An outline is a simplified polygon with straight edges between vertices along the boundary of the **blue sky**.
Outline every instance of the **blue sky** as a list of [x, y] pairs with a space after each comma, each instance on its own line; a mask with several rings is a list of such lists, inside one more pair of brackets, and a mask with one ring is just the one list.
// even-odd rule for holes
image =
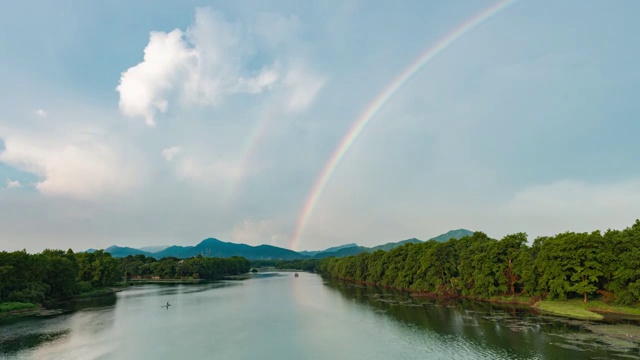
[[[262, 2], [152, 1], [74, 2], [21, 1], [3, 5], [0, 15], [0, 206], [0, 249], [97, 248], [115, 244], [133, 246], [172, 244], [191, 245], [210, 235], [227, 241], [288, 246], [299, 213], [324, 164], [358, 116], [389, 83], [419, 55], [466, 20], [494, 3], [489, 1], [374, 3], [363, 1], [333, 1], [317, 4], [295, 1]], [[378, 113], [344, 157], [303, 229], [298, 249], [318, 249], [349, 242], [372, 245], [414, 237], [425, 239], [457, 227], [484, 231], [497, 238], [520, 230], [532, 237], [560, 232], [626, 227], [640, 216], [640, 171], [637, 164], [640, 103], [637, 99], [640, 24], [635, 21], [640, 5], [637, 1], [519, 1], [463, 36], [412, 77]]]

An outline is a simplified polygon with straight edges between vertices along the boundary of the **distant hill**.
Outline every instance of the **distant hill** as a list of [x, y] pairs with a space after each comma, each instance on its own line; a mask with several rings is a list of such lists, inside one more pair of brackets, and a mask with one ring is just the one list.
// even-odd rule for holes
[[330, 257], [342, 257], [347, 256], [356, 255], [363, 252], [373, 252], [379, 250], [388, 251], [396, 247], [404, 245], [408, 243], [421, 243], [422, 241], [418, 239], [413, 238], [397, 242], [392, 242], [377, 246], [372, 248], [359, 246], [340, 247], [335, 251], [327, 251], [316, 254], [314, 258], [318, 259]]
[[169, 257], [186, 258], [201, 255], [208, 257], [222, 257], [241, 256], [251, 260], [268, 259], [282, 259], [287, 260], [304, 258], [304, 256], [294, 251], [269, 245], [252, 246], [245, 244], [239, 244], [228, 242], [224, 242], [214, 238], [210, 238], [204, 240], [195, 246], [171, 246], [154, 253], [146, 253], [150, 256], [157, 258]]
[[452, 230], [431, 239], [429, 240], [434, 240], [438, 242], [445, 242], [453, 238], [458, 239], [463, 238], [461, 237], [469, 236], [473, 235], [474, 232], [466, 229], [458, 229], [456, 230]]
[[[288, 260], [310, 258], [320, 259], [333, 256], [340, 257], [354, 255], [364, 252], [372, 252], [378, 250], [388, 251], [396, 247], [411, 243], [421, 243], [421, 240], [414, 238], [396, 242], [392, 242], [370, 248], [351, 243], [333, 247], [320, 251], [308, 251], [296, 252], [291, 250], [269, 245], [261, 245], [255, 246], [226, 242], [213, 238], [208, 238], [193, 246], [149, 246], [138, 249], [129, 247], [112, 246], [104, 250], [116, 257], [125, 257], [129, 255], [140, 255], [150, 256], [158, 259], [166, 257], [187, 258], [200, 255], [207, 257], [222, 257], [241, 256], [251, 260]], [[459, 238], [472, 235], [472, 231], [464, 229], [456, 229], [430, 239], [441, 243], [453, 238]], [[96, 249], [89, 249], [85, 252], [92, 252]]]
[[108, 248], [103, 251], [110, 253], [113, 257], [125, 257], [129, 255], [137, 255], [142, 254], [148, 256], [152, 254], [138, 249], [127, 247], [112, 246]]
[[[321, 252], [314, 255], [313, 258], [320, 259], [334, 256], [335, 257], [342, 257], [354, 255], [364, 252], [373, 252], [377, 250], [389, 251], [394, 248], [410, 243], [421, 243], [424, 241], [414, 238], [409, 239], [396, 242], [392, 242], [370, 248], [361, 246], [339, 247], [340, 249], [336, 251], [326, 252]], [[452, 230], [444, 234], [439, 235], [431, 239], [438, 242], [445, 242], [453, 238], [458, 239], [467, 236], [473, 235], [472, 231], [464, 229], [458, 229], [456, 230]]]
[[356, 246], [354, 247], [350, 247], [342, 248], [336, 251], [328, 252], [323, 252], [316, 255], [312, 258], [319, 259], [330, 257], [343, 257], [347, 256], [356, 255], [363, 252], [368, 252], [372, 249], [366, 247]]
[[150, 253], [155, 253], [163, 250], [169, 247], [170, 246], [167, 245], [163, 246], [149, 246], [138, 248], [139, 250], [144, 251]]
[[397, 242], [388, 243], [381, 245], [376, 246], [372, 248], [371, 249], [372, 252], [378, 250], [388, 251], [396, 247], [404, 245], [408, 243], [420, 243], [423, 241], [415, 238], [411, 238], [413, 239], [409, 239]]
[[299, 251], [300, 254], [311, 257], [321, 253], [334, 252], [342, 249], [344, 248], [355, 247], [359, 246], [355, 243], [348, 243], [350, 244], [346, 244], [338, 246], [328, 248], [324, 250], [316, 251]]

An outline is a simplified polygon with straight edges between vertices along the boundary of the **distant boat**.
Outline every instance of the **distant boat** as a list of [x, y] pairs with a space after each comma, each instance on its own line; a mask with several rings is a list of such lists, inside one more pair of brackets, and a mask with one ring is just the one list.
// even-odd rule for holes
[[168, 309], [171, 305], [168, 301], [167, 304], [160, 307], [162, 308], [166, 308], [168, 311]]
[[294, 276], [297, 277], [300, 275], [297, 273], [295, 273]]

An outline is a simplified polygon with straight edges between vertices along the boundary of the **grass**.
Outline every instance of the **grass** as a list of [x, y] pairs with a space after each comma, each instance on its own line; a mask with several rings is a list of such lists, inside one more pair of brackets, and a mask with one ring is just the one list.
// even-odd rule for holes
[[34, 304], [30, 303], [16, 302], [3, 302], [5, 303], [0, 303], [0, 313], [8, 312], [13, 311], [29, 309], [34, 309], [38, 308], [38, 306]]
[[578, 299], [562, 301], [541, 301], [535, 304], [534, 307], [544, 312], [556, 315], [578, 319], [589, 320], [601, 320], [605, 317], [600, 313], [607, 313], [623, 315], [640, 316], [640, 308], [634, 307], [607, 304], [601, 301], [595, 300], [584, 302]]
[[571, 300], [572, 303], [575, 302], [577, 306], [582, 306], [587, 309], [593, 311], [603, 313], [610, 313], [623, 315], [627, 315], [640, 316], [640, 308], [620, 305], [608, 304], [601, 301], [590, 301], [586, 303], [579, 301]]
[[540, 301], [534, 305], [534, 307], [545, 313], [571, 318], [583, 320], [602, 320], [604, 317], [600, 314], [588, 310], [572, 301]]
[[512, 295], [510, 296], [505, 295], [501, 296], [493, 296], [488, 299], [489, 302], [503, 303], [516, 304], [525, 304], [530, 305], [535, 302], [532, 297], [528, 296], [520, 295]]

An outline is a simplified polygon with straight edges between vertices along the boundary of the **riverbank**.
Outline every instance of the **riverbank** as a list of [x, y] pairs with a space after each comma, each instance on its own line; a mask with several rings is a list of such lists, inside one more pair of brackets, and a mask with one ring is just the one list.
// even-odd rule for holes
[[126, 289], [131, 285], [127, 284], [125, 285], [121, 285], [113, 287], [102, 288], [93, 290], [75, 295], [69, 299], [63, 300], [61, 301], [72, 301], [79, 300], [96, 298], [105, 296], [109, 296]]
[[463, 299], [480, 301], [499, 304], [508, 304], [524, 306], [535, 310], [541, 313], [568, 318], [582, 320], [603, 320], [607, 316], [614, 316], [619, 319], [640, 320], [640, 306], [628, 306], [609, 304], [599, 300], [591, 300], [585, 303], [582, 299], [560, 300], [543, 300], [538, 298], [521, 295], [506, 296], [496, 296], [488, 298], [470, 297], [461, 296], [453, 293], [441, 294], [430, 292], [422, 292], [388, 286], [383, 286], [361, 281], [356, 281], [348, 279], [336, 278], [336, 280], [369, 286], [380, 287], [388, 289], [407, 293], [414, 298], [420, 298], [434, 300], [446, 300]]
[[10, 302], [0, 303], [0, 319], [20, 317], [45, 316], [57, 315], [65, 312], [59, 308], [60, 304], [76, 301], [88, 300], [112, 295], [129, 287], [129, 285], [123, 285], [125, 284], [114, 287], [111, 287], [96, 289], [90, 291], [77, 294], [65, 299], [47, 300], [42, 304], [38, 304], [19, 302]]
[[206, 282], [211, 280], [201, 279], [137, 279], [133, 280], [133, 279], [128, 281], [132, 285], [157, 284], [190, 284], [201, 283]]
[[19, 316], [19, 314], [28, 313], [38, 310], [40, 307], [37, 305], [32, 303], [16, 302], [7, 302], [3, 303], [0, 303], [0, 319], [8, 317]]
[[581, 299], [563, 300], [545, 300], [536, 302], [532, 307], [544, 313], [581, 320], [603, 320], [606, 315], [610, 314], [620, 318], [624, 318], [637, 320], [640, 319], [640, 307], [636, 307], [608, 304], [598, 300], [591, 300], [585, 303]]
[[222, 276], [222, 277], [211, 279], [196, 279], [190, 278], [168, 279], [132, 279], [127, 282], [132, 285], [157, 284], [196, 284], [209, 282], [213, 282], [223, 280], [242, 280], [250, 278], [253, 275], [250, 273], [245, 273], [243, 274]]
[[7, 302], [5, 303], [0, 303], [0, 319], [14, 318], [17, 317], [40, 316], [48, 316], [57, 314], [62, 312], [59, 310], [46, 309], [40, 305], [31, 303], [11, 302]]

